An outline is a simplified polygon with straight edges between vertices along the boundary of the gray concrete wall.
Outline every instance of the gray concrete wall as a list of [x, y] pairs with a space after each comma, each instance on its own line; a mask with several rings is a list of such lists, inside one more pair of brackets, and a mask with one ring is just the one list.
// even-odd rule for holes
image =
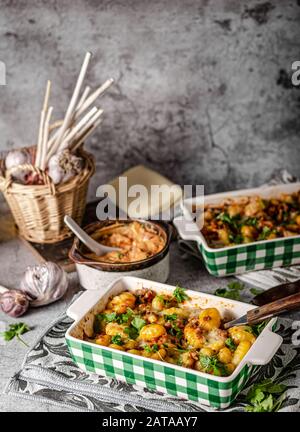
[[143, 163], [159, 171], [179, 183], [204, 183], [207, 191], [231, 189], [261, 184], [278, 168], [285, 167], [295, 174], [299, 174], [300, 151], [299, 140], [300, 91], [290, 86], [291, 61], [300, 60], [300, 2], [296, 0], [245, 1], [235, 0], [120, 0], [116, 1], [72, 0], [0, 0], [0, 59], [7, 65], [7, 87], [0, 86], [0, 150], [33, 143], [36, 139], [39, 115], [45, 84], [48, 78], [53, 81], [52, 101], [58, 119], [66, 108], [85, 50], [92, 50], [94, 57], [88, 75], [88, 82], [94, 86], [112, 75], [116, 80], [116, 85], [101, 102], [106, 112], [104, 125], [87, 144], [97, 157], [97, 171], [90, 194], [94, 196], [95, 187], [135, 164]]

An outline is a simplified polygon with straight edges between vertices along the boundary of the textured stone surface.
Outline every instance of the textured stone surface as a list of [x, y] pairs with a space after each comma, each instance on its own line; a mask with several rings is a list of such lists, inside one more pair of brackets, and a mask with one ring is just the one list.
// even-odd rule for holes
[[300, 160], [299, 131], [300, 91], [290, 85], [291, 62], [299, 59], [300, 13], [299, 1], [217, 0], [167, 0], [137, 1], [47, 0], [2, 0], [0, 19], [0, 59], [7, 65], [7, 87], [0, 86], [0, 149], [15, 147], [34, 142], [37, 134], [39, 114], [46, 80], [50, 78], [53, 82], [53, 102], [57, 118], [61, 117], [70, 96], [85, 51], [90, 50], [95, 54], [88, 75], [88, 82], [94, 86], [112, 75], [116, 80], [115, 86], [102, 102], [106, 115], [104, 124], [87, 145], [97, 157], [97, 174], [93, 179], [90, 196], [95, 197], [95, 187], [135, 164], [142, 163], [158, 170], [179, 183], [204, 183], [208, 192], [262, 184], [277, 167], [287, 166], [292, 173], [297, 174]]

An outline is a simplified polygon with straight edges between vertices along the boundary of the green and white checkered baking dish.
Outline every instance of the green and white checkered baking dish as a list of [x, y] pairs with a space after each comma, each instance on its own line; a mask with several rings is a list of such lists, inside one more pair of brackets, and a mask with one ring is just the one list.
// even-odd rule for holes
[[[263, 365], [269, 362], [278, 349], [282, 342], [282, 338], [271, 330], [276, 320], [272, 319], [265, 328], [242, 361], [230, 377], [219, 377], [189, 369], [157, 360], [153, 360], [107, 347], [80, 340], [84, 326], [88, 329], [92, 324], [91, 317], [96, 313], [100, 313], [105, 307], [110, 297], [118, 294], [123, 291], [128, 290], [133, 292], [142, 287], [154, 290], [159, 293], [172, 293], [175, 287], [133, 277], [122, 277], [110, 285], [106, 291], [98, 290], [87, 291], [69, 307], [67, 314], [76, 322], [67, 330], [66, 339], [73, 360], [82, 370], [113, 378], [133, 384], [211, 406], [215, 408], [226, 408], [232, 403], [258, 365]], [[217, 307], [223, 317], [238, 317], [243, 315], [254, 306], [236, 301], [224, 299], [208, 294], [188, 290], [187, 294], [192, 298], [191, 302], [194, 306], [205, 307]]]
[[[218, 248], [211, 248], [195, 223], [192, 214], [192, 205], [203, 206], [203, 197], [197, 197], [184, 200], [182, 204], [183, 215], [174, 219], [174, 223], [181, 237], [185, 240], [189, 240], [196, 241], [208, 271], [215, 276], [225, 276], [244, 273], [250, 271], [261, 270], [291, 265], [300, 263], [300, 235], [297, 236], [260, 241], [228, 247]], [[300, 190], [300, 182], [289, 184], [256, 188], [204, 196], [204, 204], [217, 204], [228, 198], [234, 199], [245, 196], [260, 196], [263, 198], [277, 197], [280, 193], [292, 193]]]

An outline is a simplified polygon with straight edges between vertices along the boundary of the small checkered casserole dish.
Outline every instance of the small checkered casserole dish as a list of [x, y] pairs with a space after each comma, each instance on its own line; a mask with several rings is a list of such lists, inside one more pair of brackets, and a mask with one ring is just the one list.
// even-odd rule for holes
[[[242, 389], [250, 376], [258, 366], [267, 364], [275, 354], [282, 342], [282, 338], [272, 331], [277, 319], [271, 319], [241, 362], [229, 377], [220, 377], [157, 360], [146, 358], [133, 354], [81, 340], [83, 333], [83, 326], [89, 325], [93, 315], [103, 311], [110, 297], [117, 295], [124, 291], [134, 292], [142, 288], [152, 289], [159, 294], [172, 294], [175, 287], [134, 277], [122, 277], [111, 284], [105, 292], [98, 290], [91, 290], [86, 292], [71, 305], [67, 312], [68, 316], [76, 320], [66, 333], [66, 340], [73, 360], [82, 370], [113, 378], [150, 389], [193, 401], [216, 408], [226, 408], [231, 404]], [[240, 317], [255, 306], [235, 301], [224, 299], [208, 294], [187, 290], [186, 292], [190, 298], [191, 305], [204, 308], [213, 307], [218, 309], [223, 318], [227, 319]]]
[[[174, 223], [182, 239], [196, 241], [207, 269], [213, 276], [225, 276], [245, 273], [249, 271], [268, 269], [277, 267], [288, 266], [300, 263], [300, 235], [269, 240], [264, 240], [232, 246], [217, 248], [213, 248], [209, 246], [205, 238], [194, 221], [192, 214], [192, 209], [194, 206], [203, 208], [203, 197], [197, 197], [184, 200], [182, 204], [183, 215], [174, 219]], [[258, 196], [266, 199], [279, 197], [281, 193], [290, 194], [300, 190], [300, 182], [295, 183], [242, 190], [209, 195], [204, 196], [204, 205], [214, 204], [218, 204], [227, 199], [238, 199], [242, 197]]]

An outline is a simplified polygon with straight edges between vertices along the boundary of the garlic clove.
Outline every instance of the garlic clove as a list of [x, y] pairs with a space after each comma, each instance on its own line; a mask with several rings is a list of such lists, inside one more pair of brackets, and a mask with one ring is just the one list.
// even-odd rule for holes
[[12, 317], [16, 318], [22, 315], [26, 312], [29, 307], [29, 301], [25, 293], [19, 290], [11, 289], [3, 293], [0, 297], [0, 306], [3, 312], [7, 314]]
[[63, 169], [58, 166], [51, 165], [53, 166], [49, 166], [48, 173], [49, 176], [52, 180], [54, 184], [58, 184], [62, 181], [64, 177], [64, 173]]

